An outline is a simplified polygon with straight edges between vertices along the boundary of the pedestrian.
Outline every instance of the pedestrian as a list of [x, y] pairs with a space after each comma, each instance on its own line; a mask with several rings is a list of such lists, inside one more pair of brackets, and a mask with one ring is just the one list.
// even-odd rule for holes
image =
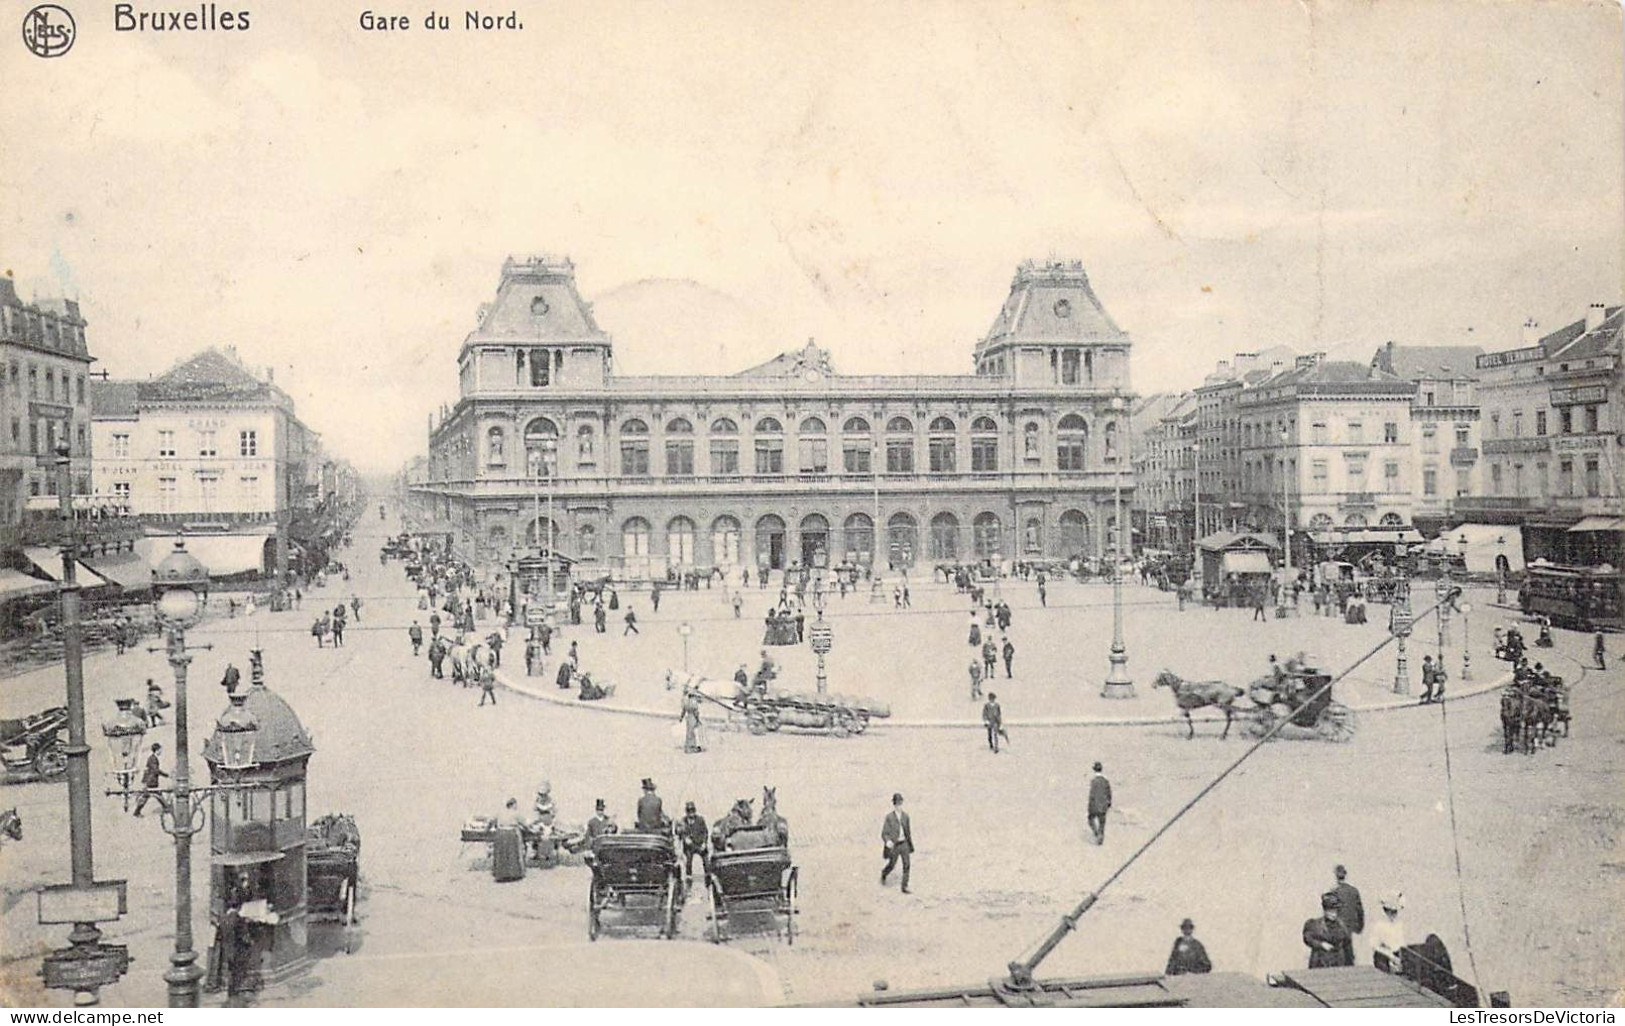
[[997, 699], [996, 693], [989, 692], [982, 710], [982, 717], [986, 731], [989, 749], [995, 754], [999, 753], [999, 739], [1004, 732], [1002, 726], [1002, 711]]
[[1402, 965], [1401, 951], [1406, 945], [1404, 926], [1400, 919], [1400, 914], [1403, 909], [1403, 893], [1391, 893], [1379, 899], [1383, 917], [1374, 922], [1372, 941], [1374, 967], [1385, 972], [1397, 973]]
[[161, 689], [152, 678], [148, 678], [146, 692], [146, 713], [149, 726], [158, 726], [164, 723], [163, 710], [169, 708], [170, 704], [165, 698]]
[[742, 597], [736, 592], [732, 598], [732, 608], [735, 619], [740, 619], [742, 610]]
[[595, 632], [601, 634], [606, 633], [607, 615], [602, 600], [594, 605], [594, 624]]
[[1352, 934], [1359, 934], [1363, 932], [1365, 920], [1362, 898], [1358, 889], [1347, 882], [1347, 871], [1344, 865], [1338, 864], [1334, 869], [1334, 875], [1337, 882], [1334, 889], [1339, 901], [1339, 916]]
[[409, 638], [411, 644], [413, 657], [416, 658], [420, 653], [423, 641], [423, 633], [421, 627], [415, 619], [408, 630]]
[[343, 636], [345, 625], [345, 618], [341, 616], [333, 619], [331, 628], [334, 642], [334, 647], [342, 647], [343, 643]]
[[902, 588], [902, 608], [906, 609], [911, 608], [911, 599], [910, 590], [906, 582], [905, 582]]
[[443, 665], [446, 652], [446, 646], [443, 639], [435, 638], [430, 641], [428, 652], [428, 658], [430, 663], [431, 677], [437, 679], [444, 679]]
[[572, 640], [569, 647], [567, 658], [570, 664], [574, 667], [579, 668], [579, 659], [578, 646], [576, 641]]
[[1339, 896], [1334, 892], [1328, 892], [1322, 895], [1322, 916], [1305, 921], [1302, 932], [1303, 943], [1309, 949], [1308, 968], [1344, 967], [1354, 965], [1352, 935], [1339, 917]]
[[1266, 594], [1264, 587], [1258, 587], [1253, 590], [1252, 598], [1253, 614], [1253, 621], [1268, 621], [1265, 614]]
[[502, 632], [494, 631], [487, 637], [487, 643], [490, 648], [493, 668], [501, 668], [501, 652], [504, 642]]
[[1093, 765], [1095, 775], [1090, 782], [1087, 811], [1087, 820], [1096, 845], [1103, 845], [1106, 828], [1106, 818], [1113, 801], [1112, 786], [1103, 773], [1103, 764], [1097, 760]]
[[495, 678], [493, 670], [488, 666], [479, 663], [474, 669], [478, 676], [481, 689], [480, 707], [484, 706], [488, 698], [493, 706], [497, 703], [495, 688]]
[[1013, 675], [1012, 665], [1016, 650], [1012, 640], [1006, 637], [1002, 649], [1002, 656], [1006, 671], [1006, 679], [1011, 679]]
[[894, 601], [894, 608], [900, 610], [902, 607], [902, 596], [901, 587], [894, 587], [894, 591], [893, 595]]
[[437, 610], [432, 614], [429, 621], [430, 629], [432, 638], [438, 640], [440, 631], [443, 622]]
[[695, 754], [703, 751], [698, 738], [700, 727], [700, 700], [692, 689], [685, 688], [679, 718], [685, 726], [685, 737], [684, 750], [686, 754]]
[[640, 634], [637, 624], [635, 612], [632, 608], [628, 607], [624, 618], [625, 628], [623, 631], [623, 637], [629, 634]]
[[143, 791], [138, 800], [134, 810], [134, 816], [142, 817], [143, 809], [148, 800], [156, 796], [153, 793], [160, 785], [162, 779], [170, 775], [161, 769], [160, 759], [161, 745], [153, 742], [142, 775], [142, 785]]
[[315, 620], [311, 628], [311, 634], [317, 640], [319, 649], [325, 647], [324, 641], [327, 630], [325, 615]]
[[1194, 937], [1194, 922], [1187, 917], [1180, 925], [1181, 934], [1174, 942], [1165, 970], [1165, 975], [1202, 974], [1211, 972], [1212, 966], [1203, 944]]
[[538, 629], [538, 639], [540, 644], [541, 652], [544, 656], [551, 654], [551, 642], [554, 632], [550, 623], [542, 623]]
[[996, 641], [989, 635], [983, 643], [981, 653], [984, 665], [984, 679], [990, 680], [995, 677], [998, 659], [998, 647]]
[[880, 881], [882, 886], [886, 884], [890, 874], [900, 861], [902, 867], [901, 892], [908, 895], [911, 867], [911, 855], [914, 850], [910, 820], [904, 808], [904, 799], [902, 793], [895, 793], [892, 797], [892, 810], [884, 820], [882, 832], [884, 867], [881, 873]]
[[749, 567], [747, 565], [742, 571], [742, 587], [747, 588], [750, 586], [751, 580], [751, 575]]
[[572, 661], [567, 660], [560, 663], [556, 677], [556, 682], [558, 689], [570, 689], [575, 667]]
[[682, 843], [685, 863], [685, 877], [691, 882], [693, 878], [692, 868], [694, 859], [697, 855], [701, 865], [702, 880], [708, 877], [709, 835], [706, 821], [697, 813], [695, 801], [686, 801], [685, 806], [685, 815], [677, 824], [677, 834]]
[[973, 657], [969, 664], [969, 672], [971, 684], [971, 696], [973, 700], [982, 697], [982, 684], [983, 665], [980, 660]]
[[1047, 606], [1047, 592], [1044, 577], [1040, 575], [1037, 588], [1042, 608]]
[[805, 614], [798, 609], [795, 615], [794, 620], [796, 640], [797, 644], [803, 643], [805, 639]]
[[1604, 633], [1600, 629], [1595, 632], [1593, 652], [1593, 658], [1597, 668], [1601, 670], [1606, 670], [1606, 654]]
[[651, 587], [651, 592], [652, 612], [658, 613], [662, 588], [658, 584]]
[[971, 624], [968, 636], [968, 643], [973, 649], [981, 647], [983, 641], [981, 627], [973, 610], [971, 617]]
[[240, 683], [240, 670], [232, 663], [228, 662], [221, 681], [221, 686], [227, 691], [228, 695], [233, 694]]
[[362, 601], [358, 595], [353, 595], [350, 604], [355, 620], [359, 623], [361, 619], [360, 613], [360, 609], [362, 605]]

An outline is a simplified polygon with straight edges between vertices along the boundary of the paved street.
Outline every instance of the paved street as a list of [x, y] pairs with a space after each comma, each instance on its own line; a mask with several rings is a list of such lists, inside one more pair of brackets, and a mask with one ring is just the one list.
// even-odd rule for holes
[[[246, 671], [250, 647], [263, 645], [270, 684], [299, 712], [318, 749], [310, 764], [308, 813], [352, 812], [362, 828], [363, 922], [357, 952], [321, 959], [311, 974], [263, 995], [263, 1004], [398, 1003], [500, 1005], [603, 998], [603, 980], [624, 980], [626, 1003], [680, 999], [636, 990], [647, 959], [691, 960], [695, 1001], [843, 1001], [884, 978], [894, 987], [984, 980], [1023, 952], [1247, 745], [1207, 727], [1191, 742], [1176, 725], [1020, 728], [1022, 719], [1171, 713], [1172, 698], [1148, 687], [1157, 668], [1240, 683], [1261, 671], [1267, 653], [1305, 650], [1333, 669], [1381, 641], [1386, 606], [1363, 628], [1312, 618], [1253, 625], [1244, 611], [1178, 611], [1156, 590], [1129, 586], [1128, 643], [1141, 697], [1125, 704], [1096, 698], [1110, 632], [1110, 588], [1057, 584], [1044, 611], [1031, 585], [1007, 585], [1019, 653], [1015, 681], [994, 684], [1015, 727], [1008, 752], [993, 757], [977, 730], [882, 727], [859, 739], [713, 732], [708, 752], [685, 757], [665, 721], [501, 693], [497, 707], [478, 708], [478, 693], [433, 680], [411, 655], [404, 628], [418, 613], [398, 563], [377, 564], [378, 522], [362, 523], [349, 558], [366, 605], [343, 650], [317, 650], [307, 628], [316, 608], [350, 597], [339, 583], [306, 596], [305, 611], [212, 623], [190, 640], [216, 645], [193, 663], [194, 751], [225, 701], [216, 683], [228, 657]], [[1625, 904], [1624, 809], [1613, 782], [1625, 766], [1625, 702], [1614, 679], [1577, 669], [1589, 640], [1562, 632], [1546, 663], [1574, 680], [1574, 736], [1531, 757], [1501, 755], [1495, 697], [1363, 716], [1352, 743], [1278, 742], [1267, 746], [1168, 834], [1113, 887], [1045, 966], [1046, 974], [1160, 970], [1181, 918], [1190, 915], [1217, 968], [1255, 975], [1304, 962], [1298, 931], [1341, 861], [1373, 911], [1380, 892], [1403, 889], [1412, 940], [1436, 931], [1470, 980], [1461, 902], [1482, 987], [1511, 991], [1517, 1004], [1595, 1004], [1620, 999], [1606, 987], [1625, 962], [1625, 937], [1601, 910]], [[688, 906], [680, 943], [622, 940], [585, 952], [587, 870], [571, 865], [495, 885], [478, 852], [458, 844], [459, 825], [550, 779], [564, 820], [583, 821], [600, 795], [625, 825], [643, 776], [654, 777], [670, 813], [692, 798], [712, 820], [733, 800], [776, 786], [802, 876], [800, 932], [792, 948], [770, 937], [733, 940], [725, 956], [702, 942], [703, 903]], [[830, 689], [889, 701], [897, 721], [969, 720], [965, 598], [916, 582], [909, 614], [867, 604], [865, 595], [831, 602], [836, 633]], [[616, 702], [676, 708], [659, 675], [683, 660], [676, 624], [694, 622], [690, 667], [723, 678], [756, 655], [767, 594], [751, 592], [740, 623], [717, 590], [665, 597], [657, 615], [639, 593], [640, 637], [575, 629], [585, 666], [619, 684]], [[160, 1005], [172, 926], [172, 849], [153, 818], [131, 820], [112, 798], [95, 799], [97, 875], [131, 880], [130, 915], [107, 932], [137, 956], [130, 977], [106, 994], [108, 1004]], [[66, 1002], [35, 990], [39, 951], [64, 942], [66, 929], [36, 927], [30, 887], [68, 878], [65, 787], [22, 784], [0, 796], [22, 812], [26, 837], [3, 850], [2, 990], [20, 1002]], [[917, 843], [912, 896], [878, 884], [880, 825], [893, 790], [907, 794]], [[149, 675], [171, 686], [162, 658], [145, 652], [87, 663], [93, 734], [117, 695], [137, 695]], [[1102, 759], [1118, 796], [1104, 847], [1087, 844], [1082, 801], [1092, 760]], [[61, 701], [61, 669], [6, 680], [0, 699], [7, 717]], [[1341, 685], [1338, 699], [1356, 706], [1384, 699], [1394, 664], [1389, 650]], [[1474, 674], [1490, 680], [1489, 631], [1507, 618], [1474, 593]], [[813, 658], [806, 649], [780, 649], [784, 687], [811, 687]], [[1456, 878], [1447, 790], [1453, 780], [1463, 877]], [[207, 943], [205, 885], [199, 872], [197, 932]], [[109, 766], [98, 735], [92, 766], [100, 784]], [[565, 965], [576, 986], [551, 982]], [[504, 668], [523, 668], [517, 645]]]

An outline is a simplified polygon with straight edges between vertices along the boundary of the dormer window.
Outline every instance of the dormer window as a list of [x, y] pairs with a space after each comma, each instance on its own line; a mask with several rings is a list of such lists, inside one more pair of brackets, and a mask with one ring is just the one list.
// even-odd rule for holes
[[532, 352], [530, 360], [530, 378], [532, 387], [545, 387], [551, 384], [552, 359], [546, 349], [537, 349]]
[[1065, 319], [1070, 317], [1072, 313], [1072, 308], [1069, 300], [1063, 298], [1056, 301], [1053, 308], [1055, 314], [1058, 318]]
[[532, 316], [540, 318], [546, 316], [550, 309], [549, 305], [543, 296], [538, 295], [531, 300], [530, 309]]

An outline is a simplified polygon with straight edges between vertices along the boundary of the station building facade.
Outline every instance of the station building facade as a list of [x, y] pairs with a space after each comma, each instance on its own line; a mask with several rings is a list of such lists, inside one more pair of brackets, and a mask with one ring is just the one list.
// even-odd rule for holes
[[1021, 264], [990, 330], [971, 353], [972, 374], [843, 375], [827, 351], [811, 343], [735, 374], [630, 377], [614, 372], [612, 342], [577, 291], [572, 263], [543, 257], [505, 262], [496, 293], [458, 353], [459, 398], [430, 428], [427, 465], [410, 487], [416, 515], [445, 529], [464, 558], [489, 565], [546, 546], [587, 566], [634, 577], [673, 568], [825, 566], [844, 561], [901, 568], [958, 562], [1099, 555], [1112, 549], [1118, 490], [1125, 518], [1132, 502], [1133, 477], [1127, 458], [1131, 340], [1106, 313], [1079, 262]]

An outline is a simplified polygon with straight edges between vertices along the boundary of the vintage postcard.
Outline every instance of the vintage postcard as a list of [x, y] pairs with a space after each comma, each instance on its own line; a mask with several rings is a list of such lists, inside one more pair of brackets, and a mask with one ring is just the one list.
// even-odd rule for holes
[[0, 76], [9, 105], [0, 153], [0, 1005], [41, 1008], [1005, 1007], [1591, 1009], [1620, 1003], [1625, 962], [1625, 462], [1625, 96], [1620, 5], [1582, 0], [1037, 0], [449, 4], [435, 0], [11, 0], [0, 6]]

